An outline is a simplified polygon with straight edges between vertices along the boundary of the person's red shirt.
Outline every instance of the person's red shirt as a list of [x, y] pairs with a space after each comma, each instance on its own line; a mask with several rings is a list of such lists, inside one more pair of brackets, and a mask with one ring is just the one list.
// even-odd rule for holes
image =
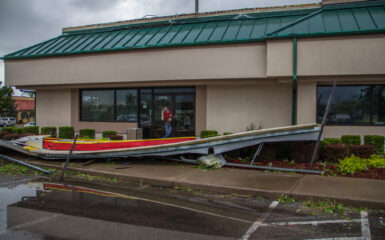
[[170, 122], [171, 122], [172, 118], [172, 112], [170, 109], [167, 113], [166, 110], [163, 114], [163, 116], [165, 120], [165, 121]]

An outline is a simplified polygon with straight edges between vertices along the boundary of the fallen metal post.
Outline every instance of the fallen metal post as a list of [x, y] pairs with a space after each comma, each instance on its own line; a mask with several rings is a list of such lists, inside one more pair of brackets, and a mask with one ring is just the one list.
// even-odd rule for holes
[[64, 180], [64, 176], [68, 165], [74, 148], [75, 147], [78, 136], [76, 133], [75, 138], [71, 147], [70, 151], [68, 155], [63, 169], [62, 172], [60, 179], [62, 181]]
[[332, 91], [329, 97], [328, 103], [327, 106], [323, 119], [321, 126], [321, 127], [317, 140], [315, 147], [313, 151], [313, 152], [309, 169], [312, 169], [316, 156], [318, 152], [319, 143], [323, 132], [324, 127], [327, 121], [328, 114], [330, 110], [331, 106], [331, 103], [334, 96], [337, 80], [336, 78], [333, 83]]
[[257, 156], [259, 156], [260, 152], [261, 152], [264, 145], [263, 141], [262, 143], [259, 144], [257, 149], [252, 160], [250, 164], [250, 166], [252, 166]]
[[48, 170], [43, 169], [34, 165], [27, 163], [23, 161], [12, 158], [2, 154], [0, 154], [0, 158], [7, 161], [19, 164], [35, 170], [40, 171], [46, 174], [51, 174], [52, 172]]
[[321, 174], [323, 174], [323, 171], [313, 170], [304, 169], [286, 168], [277, 167], [261, 166], [257, 166], [253, 165], [253, 166], [246, 164], [227, 163], [223, 166], [228, 166], [246, 168], [251, 168], [268, 170], [277, 171], [297, 172], [302, 173]]

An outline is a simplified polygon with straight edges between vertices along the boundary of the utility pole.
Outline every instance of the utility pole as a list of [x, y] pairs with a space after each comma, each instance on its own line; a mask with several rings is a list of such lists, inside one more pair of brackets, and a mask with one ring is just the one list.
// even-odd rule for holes
[[199, 12], [199, 0], [195, 0], [195, 14], [198, 14]]

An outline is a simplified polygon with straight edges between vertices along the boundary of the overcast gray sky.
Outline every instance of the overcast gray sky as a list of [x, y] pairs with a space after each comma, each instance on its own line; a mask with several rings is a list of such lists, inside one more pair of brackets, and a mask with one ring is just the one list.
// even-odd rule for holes
[[[194, 12], [195, 0], [0, 0], [0, 56], [1, 56], [56, 36], [60, 34], [63, 27], [84, 25], [133, 19], [142, 17], [149, 14], [160, 16]], [[271, 6], [301, 4], [307, 3], [320, 2], [320, 0], [200, 0], [200, 11], [203, 12], [221, 10]], [[4, 82], [4, 70], [3, 63], [0, 59], [0, 81]]]

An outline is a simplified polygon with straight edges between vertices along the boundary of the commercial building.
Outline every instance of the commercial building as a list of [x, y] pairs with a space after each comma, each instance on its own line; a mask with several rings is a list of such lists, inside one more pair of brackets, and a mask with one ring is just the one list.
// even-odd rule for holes
[[144, 138], [160, 137], [164, 132], [161, 110], [165, 104], [174, 112], [173, 136], [199, 135], [203, 129], [213, 129], [222, 132], [241, 132], [251, 125], [264, 128], [319, 122], [322, 118], [334, 79], [338, 79], [336, 91], [328, 125], [325, 129], [325, 137], [338, 137], [344, 134], [368, 134], [385, 135], [385, 1], [325, 1], [319, 4], [283, 7], [239, 10], [160, 17], [78, 27], [64, 28], [62, 35], [22, 50], [4, 56], [6, 84], [19, 88], [36, 90], [36, 118], [38, 126], [73, 126], [78, 130], [84, 128], [95, 128], [98, 133], [104, 130], [114, 130], [131, 138], [135, 138], [129, 129], [142, 128]]

